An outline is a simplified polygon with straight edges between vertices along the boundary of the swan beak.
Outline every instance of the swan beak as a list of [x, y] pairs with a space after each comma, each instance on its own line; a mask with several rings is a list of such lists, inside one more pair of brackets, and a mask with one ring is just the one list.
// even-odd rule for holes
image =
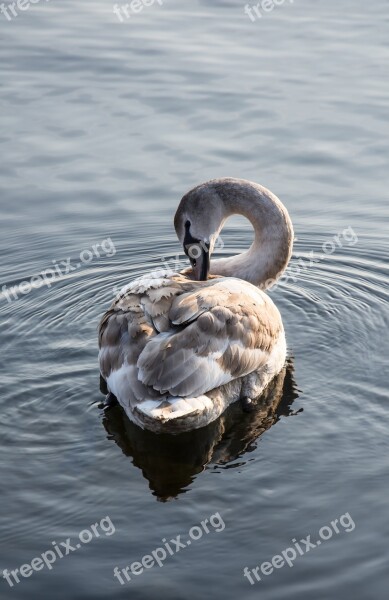
[[196, 263], [192, 267], [194, 274], [196, 280], [201, 281], [207, 281], [210, 268], [210, 258], [209, 247], [202, 246], [200, 256], [196, 259]]

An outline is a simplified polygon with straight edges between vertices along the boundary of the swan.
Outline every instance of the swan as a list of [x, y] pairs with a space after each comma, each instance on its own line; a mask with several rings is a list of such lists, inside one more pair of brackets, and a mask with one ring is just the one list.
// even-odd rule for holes
[[[100, 372], [109, 392], [105, 406], [117, 400], [131, 420], [141, 427], [157, 432], [177, 433], [203, 427], [218, 418], [231, 403], [241, 399], [246, 410], [284, 366], [286, 358], [286, 340], [281, 315], [272, 300], [264, 291], [276, 281], [286, 268], [291, 255], [293, 242], [293, 228], [287, 209], [274, 194], [259, 184], [242, 179], [220, 178], [198, 185], [183, 196], [175, 215], [174, 224], [177, 235], [192, 266], [178, 273], [160, 269], [140, 277], [123, 288], [101, 320], [99, 327], [99, 356]], [[243, 215], [252, 223], [255, 234], [254, 241], [248, 250], [237, 256], [210, 260], [216, 241], [227, 219], [234, 214]]]

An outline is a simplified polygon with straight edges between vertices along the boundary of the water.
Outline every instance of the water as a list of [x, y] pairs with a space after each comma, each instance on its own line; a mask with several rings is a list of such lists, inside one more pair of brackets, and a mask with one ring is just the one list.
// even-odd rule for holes
[[[253, 23], [244, 12], [244, 3], [166, 0], [161, 7], [156, 3], [121, 24], [113, 14], [111, 2], [40, 1], [9, 22], [1, 15], [1, 186], [0, 284], [12, 297], [0, 297], [2, 383], [0, 432], [3, 443], [0, 465], [2, 492], [0, 569], [18, 569], [68, 537], [77, 542], [79, 533], [107, 516], [115, 528], [65, 557], [10, 586], [1, 578], [1, 599], [146, 599], [249, 598], [303, 600], [349, 597], [387, 599], [388, 524], [386, 507], [388, 490], [387, 330], [388, 326], [387, 233], [388, 46], [386, 2], [379, 0], [368, 6], [361, 0], [283, 3]], [[294, 275], [270, 293], [281, 310], [287, 333], [290, 361], [257, 411], [247, 416], [236, 406], [209, 428], [172, 439], [140, 432], [115, 409], [105, 416], [96, 408], [100, 400], [96, 336], [98, 319], [113, 298], [115, 288], [180, 253], [171, 222], [181, 195], [198, 182], [221, 176], [237, 176], [261, 182], [279, 195], [290, 211], [297, 237], [292, 264]], [[166, 560], [164, 567], [153, 566], [122, 586], [112, 573], [115, 566], [123, 568], [180, 534], [187, 539], [189, 529], [218, 512], [225, 523]], [[320, 528], [349, 512], [356, 528], [343, 527], [326, 542], [251, 586], [242, 568], [254, 568], [310, 534], [316, 542]], [[238, 218], [222, 233], [227, 256], [248, 247], [251, 227]], [[19, 284], [56, 265], [63, 275], [54, 282], [21, 294]]]

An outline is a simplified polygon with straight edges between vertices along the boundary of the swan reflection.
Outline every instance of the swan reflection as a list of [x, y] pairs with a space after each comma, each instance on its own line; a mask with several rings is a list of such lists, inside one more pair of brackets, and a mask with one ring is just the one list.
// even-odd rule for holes
[[[289, 359], [285, 367], [270, 383], [263, 394], [253, 404], [251, 412], [244, 412], [239, 402], [233, 404], [215, 421], [205, 427], [176, 435], [154, 433], [140, 428], [130, 421], [120, 406], [115, 406], [104, 414], [103, 424], [109, 436], [142, 472], [149, 483], [150, 490], [161, 501], [167, 501], [187, 491], [188, 487], [199, 473], [213, 465], [217, 468], [231, 468], [244, 465], [246, 461], [244, 454], [255, 450], [258, 438], [284, 416], [295, 414], [291, 407], [298, 394], [293, 375], [293, 360]], [[233, 462], [240, 458], [239, 464]]]

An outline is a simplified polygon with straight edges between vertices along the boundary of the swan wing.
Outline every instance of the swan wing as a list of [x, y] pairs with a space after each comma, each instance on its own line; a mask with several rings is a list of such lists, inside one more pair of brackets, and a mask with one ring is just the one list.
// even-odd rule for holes
[[198, 396], [260, 368], [268, 362], [269, 356], [283, 329], [280, 314], [271, 299], [257, 288], [246, 281], [233, 278], [218, 278], [204, 282], [191, 282], [170, 298], [170, 308], [166, 316], [170, 324], [169, 330], [149, 337], [140, 354], [137, 362], [139, 381], [161, 393], [168, 392], [174, 396]]
[[168, 315], [174, 297], [183, 290], [182, 286], [187, 278], [172, 277], [170, 273], [165, 273], [157, 271], [134, 281], [123, 289], [103, 317], [99, 326], [99, 360], [101, 374], [107, 382], [110, 390], [120, 401], [129, 402], [132, 407], [139, 401], [154, 398], [160, 398], [160, 394], [139, 380], [137, 363], [139, 356], [144, 348], [151, 339], [170, 327]]

